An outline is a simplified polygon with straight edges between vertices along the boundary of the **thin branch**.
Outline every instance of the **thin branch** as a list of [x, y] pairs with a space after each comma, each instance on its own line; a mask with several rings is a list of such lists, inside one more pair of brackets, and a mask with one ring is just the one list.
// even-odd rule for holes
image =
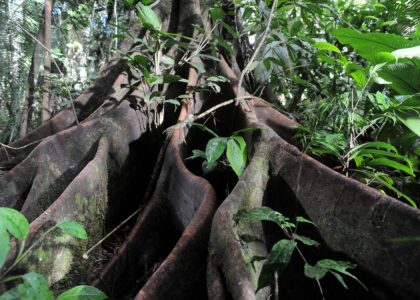
[[[274, 12], [277, 6], [277, 0], [274, 0], [274, 2], [271, 9], [267, 26], [264, 32], [261, 40], [259, 44], [253, 54], [250, 60], [242, 72], [239, 79], [237, 90], [237, 95], [240, 96], [240, 88], [241, 90], [243, 80], [245, 75], [249, 72], [251, 65], [255, 59], [264, 44], [271, 26], [272, 21], [274, 13]], [[236, 100], [236, 105], [238, 105], [240, 98], [239, 100], [239, 96]]]

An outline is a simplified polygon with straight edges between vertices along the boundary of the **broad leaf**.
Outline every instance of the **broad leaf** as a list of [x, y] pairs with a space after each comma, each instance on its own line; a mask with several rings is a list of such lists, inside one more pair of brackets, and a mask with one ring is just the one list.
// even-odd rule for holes
[[167, 74], [163, 75], [163, 83], [172, 83], [177, 82], [182, 78], [178, 75], [170, 74]]
[[199, 63], [189, 62], [190, 65], [195, 68], [198, 72], [199, 73], [205, 73], [206, 71], [204, 65], [201, 63]]
[[11, 208], [0, 207], [0, 229], [2, 228], [7, 229], [8, 232], [18, 240], [22, 241], [28, 236], [29, 232], [29, 224], [27, 220], [23, 214], [16, 210]]
[[10, 250], [10, 245], [9, 236], [7, 232], [2, 228], [0, 228], [0, 269], [2, 268], [7, 258], [7, 256]]
[[267, 258], [267, 259], [262, 268], [261, 273], [258, 280], [258, 286], [257, 291], [260, 289], [272, 284], [274, 279], [274, 272], [276, 271], [280, 274], [288, 264], [295, 249], [297, 244], [294, 240], [284, 239], [279, 241], [273, 246], [271, 251]]
[[392, 52], [393, 56], [395, 56], [397, 59], [402, 58], [411, 58], [409, 59], [416, 57], [416, 58], [420, 58], [420, 46], [415, 46], [417, 47], [406, 48], [397, 50]]
[[345, 261], [338, 261], [329, 259], [325, 259], [317, 262], [317, 267], [323, 268], [331, 272], [337, 272], [352, 278], [355, 280], [362, 286], [367, 290], [367, 287], [355, 276], [347, 271], [349, 269], [354, 269], [356, 265], [350, 263]]
[[247, 160], [246, 145], [245, 140], [240, 136], [234, 136], [228, 139], [226, 152], [227, 158], [232, 168], [238, 177], [241, 177], [245, 168]]
[[381, 33], [361, 33], [353, 29], [345, 28], [335, 30], [331, 33], [343, 44], [349, 44], [363, 57], [375, 64], [383, 62], [378, 57], [378, 53], [383, 52], [392, 52], [399, 49], [412, 47], [420, 45], [420, 41], [411, 41], [397, 35]]
[[192, 150], [193, 155], [190, 157], [186, 158], [186, 160], [198, 158], [202, 158], [206, 159], [206, 155], [204, 151], [198, 150]]
[[107, 295], [98, 289], [94, 287], [86, 285], [82, 285], [71, 288], [58, 296], [57, 300], [99, 300], [108, 299]]
[[273, 210], [269, 207], [262, 206], [262, 207], [255, 208], [248, 210], [244, 211], [240, 211], [236, 216], [235, 219], [245, 220], [250, 221], [271, 221], [277, 223], [280, 227], [284, 223], [288, 221], [289, 219], [280, 213], [276, 211]]
[[254, 61], [248, 65], [246, 70], [249, 72], [253, 71], [261, 62], [259, 61]]
[[41, 275], [35, 272], [31, 272], [21, 276], [23, 283], [12, 289], [0, 296], [0, 300], [18, 300], [16, 299], [25, 300], [50, 300], [54, 299], [52, 293], [49, 289], [47, 280]]
[[296, 218], [296, 222], [301, 223], [305, 223], [310, 224], [316, 227], [317, 227], [316, 224], [309, 220], [301, 216], [297, 216]]
[[159, 31], [161, 27], [161, 23], [158, 17], [155, 13], [150, 7], [143, 4], [139, 2], [136, 6], [137, 10], [137, 14], [139, 18], [140, 21], [145, 28]]
[[171, 66], [175, 64], [175, 61], [173, 60], [174, 59], [166, 55], [165, 55], [163, 56], [162, 57], [162, 62], [166, 65], [167, 65]]
[[299, 241], [308, 246], [319, 246], [320, 244], [316, 241], [312, 239], [305, 236], [301, 236], [301, 235], [294, 234], [293, 236], [295, 240]]
[[351, 73], [352, 78], [356, 81], [361, 88], [364, 88], [366, 85], [366, 77], [364, 73], [362, 71], [358, 70], [356, 71]]
[[316, 266], [312, 266], [306, 263], [304, 267], [304, 275], [309, 278], [313, 279], [318, 280], [322, 279], [327, 273], [328, 271], [323, 268]]
[[210, 164], [216, 161], [221, 157], [225, 150], [226, 149], [227, 139], [226, 137], [214, 137], [208, 141], [205, 152], [206, 158], [209, 163]]
[[377, 158], [372, 160], [367, 163], [368, 166], [385, 166], [393, 168], [398, 171], [401, 171], [406, 173], [412, 176], [415, 176], [413, 172], [413, 169], [409, 166], [404, 165], [396, 161], [385, 158]]
[[56, 226], [59, 228], [64, 232], [70, 235], [80, 239], [87, 239], [87, 234], [85, 230], [82, 225], [72, 220], [64, 220], [59, 222]]
[[149, 60], [146, 56], [142, 55], [136, 55], [132, 58], [132, 62], [136, 65], [141, 66], [145, 68], [147, 68]]
[[330, 51], [338, 53], [341, 55], [341, 51], [335, 46], [334, 45], [327, 42], [317, 42], [313, 44], [314, 47], [319, 49], [322, 50]]
[[400, 121], [405, 125], [418, 136], [420, 137], [420, 117], [419, 112], [399, 112], [397, 115]]
[[378, 73], [386, 82], [391, 82], [390, 86], [393, 90], [402, 95], [411, 95], [420, 92], [420, 69], [415, 66], [411, 64], [401, 63], [394, 63], [387, 66], [381, 69]]

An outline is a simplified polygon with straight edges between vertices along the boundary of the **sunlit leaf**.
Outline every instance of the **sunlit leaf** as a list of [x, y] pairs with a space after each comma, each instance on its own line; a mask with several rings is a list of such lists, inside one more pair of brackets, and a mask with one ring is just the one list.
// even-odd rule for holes
[[136, 5], [137, 11], [137, 17], [138, 15], [140, 21], [144, 27], [150, 29], [157, 30], [159, 31], [161, 27], [161, 23], [158, 16], [155, 13], [150, 7], [145, 5], [140, 2]]
[[59, 228], [64, 232], [70, 235], [80, 239], [87, 239], [87, 234], [85, 230], [82, 225], [72, 220], [64, 220], [59, 222], [56, 226]]
[[246, 145], [245, 140], [240, 136], [234, 136], [228, 139], [227, 146], [226, 154], [229, 162], [236, 175], [239, 177], [241, 177], [246, 165], [247, 160]]
[[100, 290], [94, 287], [86, 285], [81, 285], [72, 288], [64, 292], [57, 297], [57, 300], [99, 300], [108, 299], [107, 295]]
[[10, 234], [19, 240], [22, 241], [28, 236], [29, 232], [29, 224], [27, 220], [23, 214], [16, 210], [11, 208], [0, 207], [0, 230], [3, 228], [7, 230]]
[[330, 51], [335, 52], [341, 54], [341, 52], [337, 47], [330, 43], [326, 42], [317, 42], [313, 44], [314, 47], [319, 49], [322, 50]]
[[227, 142], [227, 138], [225, 137], [215, 137], [211, 139], [207, 142], [205, 153], [207, 161], [211, 164], [219, 159], [225, 151]]

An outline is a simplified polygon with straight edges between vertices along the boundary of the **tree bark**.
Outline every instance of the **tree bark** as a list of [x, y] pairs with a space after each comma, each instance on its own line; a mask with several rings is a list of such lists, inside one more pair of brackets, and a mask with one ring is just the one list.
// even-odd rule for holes
[[44, 69], [43, 78], [44, 82], [43, 83], [42, 112], [41, 121], [44, 122], [50, 119], [52, 115], [52, 106], [50, 92], [50, 86], [51, 64], [51, 30], [52, 8], [52, 0], [45, 0], [44, 12], [45, 20], [45, 35], [44, 33], [45, 45], [44, 43], [45, 49]]
[[35, 90], [39, 75], [39, 71], [41, 63], [41, 54], [43, 49], [40, 43], [45, 44], [44, 36], [45, 26], [44, 16], [45, 14], [43, 9], [39, 27], [38, 32], [36, 36], [37, 41], [34, 41], [34, 49], [30, 67], [28, 75], [26, 95], [22, 114], [23, 116], [23, 120], [20, 129], [19, 137], [22, 138], [27, 134], [28, 128], [30, 129], [32, 125], [33, 117], [33, 112], [34, 96]]
[[[226, 76], [231, 81], [221, 86], [221, 93], [195, 90], [181, 82], [170, 84], [167, 97], [174, 99], [180, 95], [189, 95], [190, 101], [184, 102], [176, 112], [166, 109], [164, 123], [152, 128], [148, 116], [160, 113], [158, 105], [148, 110], [139, 91], [126, 89], [126, 84], [135, 84], [137, 80], [122, 60], [111, 62], [106, 72], [84, 93], [75, 101], [77, 116], [81, 122], [78, 126], [70, 109], [63, 111], [15, 143], [14, 147], [28, 146], [8, 153], [0, 152], [0, 166], [14, 167], [0, 178], [0, 205], [19, 209], [31, 221], [29, 246], [54, 223], [65, 218], [71, 218], [83, 224], [90, 235], [87, 242], [49, 236], [19, 266], [17, 273], [35, 269], [47, 277], [51, 286], [57, 291], [81, 282], [89, 282], [116, 299], [268, 299], [277, 285], [281, 297], [288, 299], [320, 299], [316, 284], [303, 276], [303, 264], [295, 256], [274, 285], [256, 292], [257, 282], [266, 255], [282, 234], [269, 225], [260, 223], [235, 222], [237, 212], [263, 205], [271, 207], [292, 218], [301, 214], [317, 224], [317, 229], [301, 228], [304, 233], [323, 242], [321, 249], [310, 252], [311, 263], [321, 258], [348, 259], [358, 264], [357, 275], [369, 288], [368, 292], [350, 282], [350, 290], [339, 289], [331, 279], [325, 278], [325, 297], [330, 298], [415, 299], [420, 296], [419, 256], [412, 254], [413, 242], [395, 244], [394, 239], [417, 236], [420, 225], [420, 211], [340, 174], [302, 153], [293, 145], [296, 123], [280, 113], [260, 98], [251, 97], [247, 109], [233, 104], [217, 109], [209, 125], [222, 136], [228, 136], [235, 130], [246, 128], [264, 129], [245, 133], [249, 163], [239, 180], [229, 169], [203, 176], [200, 162], [186, 160], [194, 149], [204, 149], [207, 141], [205, 134], [181, 121], [237, 96], [240, 70], [236, 70], [220, 52], [220, 62], [202, 61], [208, 73]], [[191, 24], [207, 25], [207, 8], [197, 0], [160, 1], [155, 10], [162, 21], [164, 31], [176, 32], [186, 36], [198, 36]], [[134, 212], [137, 220], [131, 220], [128, 234], [118, 231], [114, 240], [104, 242], [83, 259], [81, 255]], [[193, 86], [199, 81], [193, 68], [180, 68], [177, 72]], [[167, 137], [164, 130], [178, 122], [178, 126]], [[139, 103], [139, 107], [133, 108], [131, 103]]]

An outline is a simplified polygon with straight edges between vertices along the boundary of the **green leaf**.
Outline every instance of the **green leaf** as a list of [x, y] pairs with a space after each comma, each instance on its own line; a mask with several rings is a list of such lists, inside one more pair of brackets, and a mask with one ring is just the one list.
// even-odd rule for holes
[[297, 240], [308, 246], [319, 246], [320, 244], [316, 241], [310, 238], [303, 236], [295, 234], [293, 236], [295, 240]]
[[305, 223], [310, 224], [316, 227], [317, 227], [316, 224], [309, 220], [301, 216], [297, 216], [296, 218], [296, 222], [301, 223]]
[[171, 83], [178, 82], [181, 78], [181, 76], [172, 74], [167, 74], [163, 76], [163, 82], [166, 83]]
[[199, 73], [205, 73], [206, 71], [203, 64], [199, 63], [189, 62], [189, 64], [195, 68], [198, 72]]
[[258, 61], [253, 61], [251, 64], [247, 65], [247, 72], [251, 72], [252, 71], [262, 62]]
[[393, 168], [398, 171], [402, 171], [412, 176], [415, 176], [411, 167], [407, 166], [393, 160], [392, 160], [385, 158], [377, 158], [372, 160], [367, 163], [368, 166], [387, 166]]
[[141, 3], [145, 5], [148, 5], [156, 1], [154, 0], [141, 0]]
[[206, 159], [206, 155], [204, 151], [198, 150], [192, 150], [193, 155], [190, 157], [186, 158], [186, 160], [198, 158], [201, 158]]
[[397, 115], [399, 120], [413, 132], [418, 136], [420, 137], [420, 117], [419, 112], [415, 112], [412, 111], [408, 112], [398, 112]]
[[274, 272], [276, 271], [280, 274], [288, 264], [295, 249], [297, 245], [295, 241], [287, 239], [282, 239], [273, 246], [271, 251], [267, 258], [267, 259], [262, 268], [261, 273], [258, 279], [258, 286], [257, 291], [264, 287], [272, 284], [274, 279]]
[[220, 8], [211, 8], [209, 11], [211, 18], [215, 21], [219, 20], [223, 20], [224, 16], [224, 13], [222, 9]]
[[381, 78], [388, 82], [391, 82], [390, 87], [395, 91], [401, 95], [411, 95], [420, 92], [420, 69], [412, 64], [400, 63], [396, 63], [392, 64], [389, 64], [378, 72]]
[[401, 58], [420, 58], [420, 46], [418, 46], [414, 47], [401, 49], [396, 50], [392, 52], [392, 55], [398, 59]]
[[58, 296], [57, 300], [99, 300], [108, 299], [107, 295], [100, 290], [94, 287], [86, 285], [82, 285], [71, 288]]
[[347, 271], [347, 269], [351, 269], [355, 268], [356, 265], [349, 263], [351, 262], [342, 261], [338, 261], [329, 259], [325, 259], [317, 262], [317, 266], [321, 268], [323, 268], [329, 271], [335, 271], [342, 274], [347, 275], [347, 276], [352, 278], [355, 280], [367, 290], [367, 287], [355, 276]]
[[420, 45], [420, 41], [411, 41], [397, 35], [381, 33], [361, 33], [353, 29], [345, 28], [335, 30], [331, 33], [343, 44], [349, 44], [363, 57], [375, 64], [383, 62], [378, 57], [378, 53], [383, 52], [392, 52], [399, 49], [412, 47]]
[[164, 101], [164, 103], [168, 103], [172, 104], [176, 106], [179, 106], [181, 104], [180, 101], [173, 99], [168, 99]]
[[193, 155], [190, 157], [186, 158], [186, 160], [198, 158], [201, 158], [206, 159], [206, 155], [204, 151], [200, 150], [192, 150]]
[[0, 269], [2, 268], [7, 258], [8, 254], [10, 250], [10, 245], [9, 236], [4, 228], [0, 228]]
[[23, 283], [12, 289], [0, 296], [0, 300], [41, 300], [50, 300], [54, 299], [52, 293], [49, 289], [47, 280], [41, 275], [35, 272], [31, 272], [21, 276]]
[[202, 167], [204, 174], [206, 174], [210, 172], [215, 169], [218, 163], [217, 161], [214, 161], [210, 163], [206, 160], [204, 162], [203, 160]]
[[366, 77], [363, 71], [358, 70], [356, 71], [351, 73], [352, 78], [356, 81], [361, 88], [364, 88], [366, 85]]
[[259, 207], [244, 211], [240, 211], [235, 217], [235, 220], [259, 221], [271, 221], [276, 223], [280, 226], [284, 223], [290, 220], [279, 212], [275, 211], [269, 207], [261, 206], [263, 207]]
[[327, 273], [327, 270], [324, 269], [317, 266], [312, 266], [306, 263], [305, 262], [304, 271], [304, 275], [309, 278], [313, 279], [318, 280], [322, 279]]
[[167, 65], [171, 66], [175, 64], [175, 61], [173, 60], [174, 59], [166, 55], [165, 55], [163, 56], [162, 57], [162, 62], [166, 65]]
[[133, 7], [136, 1], [134, 0], [123, 0], [124, 5], [127, 7]]
[[342, 284], [342, 286], [346, 289], [348, 289], [348, 287], [345, 282], [343, 278], [339, 273], [332, 271], [329, 272]]
[[207, 81], [216, 82], [228, 82], [231, 81], [227, 78], [223, 76], [211, 76], [206, 78]]
[[64, 232], [74, 237], [85, 240], [87, 239], [87, 234], [85, 230], [82, 225], [72, 220], [63, 220], [55, 225], [59, 228]]
[[23, 214], [16, 210], [11, 208], [0, 207], [0, 229], [2, 228], [6, 229], [9, 233], [17, 239], [22, 241], [28, 236], [29, 232], [29, 224], [27, 220]]
[[208, 141], [205, 152], [206, 158], [209, 164], [211, 164], [216, 161], [221, 157], [225, 150], [226, 149], [227, 139], [226, 137], [214, 137]]
[[245, 140], [240, 136], [233, 136], [228, 139], [226, 152], [227, 158], [233, 170], [238, 177], [241, 177], [243, 172], [244, 172], [247, 160], [246, 145]]
[[390, 150], [395, 153], [398, 154], [397, 150], [394, 146], [384, 142], [377, 141], [375, 142], [371, 142], [365, 143], [355, 147], [349, 151], [347, 155], [349, 155], [351, 160], [353, 157], [357, 155], [357, 153], [361, 151], [362, 149], [371, 148], [383, 149]]
[[132, 62], [136, 65], [141, 66], [147, 68], [149, 60], [146, 56], [142, 55], [136, 55], [132, 58]]
[[158, 17], [150, 7], [143, 4], [139, 2], [136, 6], [137, 10], [137, 17], [138, 15], [140, 21], [145, 28], [159, 31], [161, 27], [161, 23]]
[[314, 47], [319, 49], [322, 50], [330, 51], [338, 53], [341, 55], [341, 51], [335, 46], [334, 45], [327, 42], [317, 42], [313, 44]]

